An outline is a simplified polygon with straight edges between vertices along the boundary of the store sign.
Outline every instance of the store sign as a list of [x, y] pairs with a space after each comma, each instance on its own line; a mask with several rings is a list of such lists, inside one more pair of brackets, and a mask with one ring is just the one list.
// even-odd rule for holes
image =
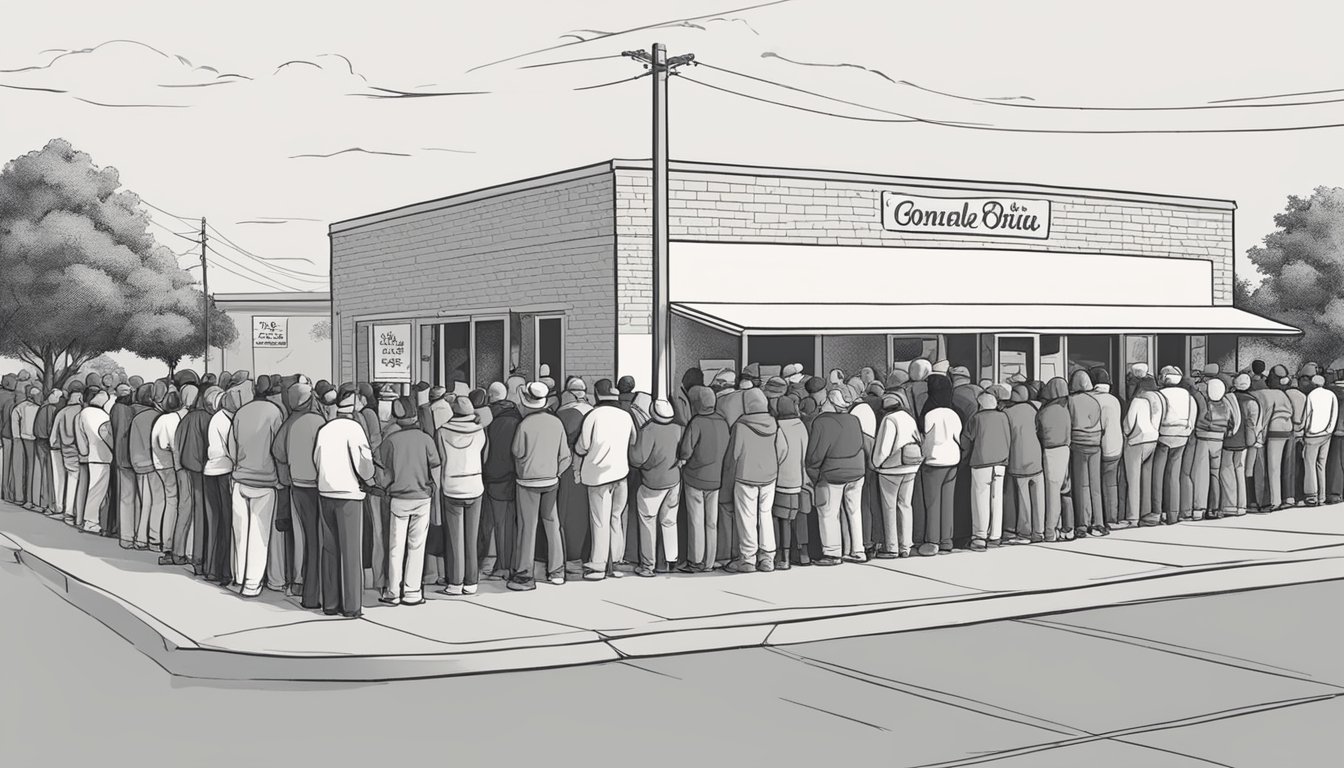
[[253, 316], [253, 348], [283, 348], [288, 347], [287, 318], [281, 317], [271, 317]]
[[950, 198], [913, 196], [884, 190], [882, 194], [882, 219], [884, 230], [905, 233], [1048, 239], [1050, 231], [1051, 203], [1047, 200], [1012, 198]]
[[411, 383], [412, 360], [410, 354], [411, 324], [405, 324], [379, 325], [372, 326], [373, 365], [372, 380], [377, 382]]

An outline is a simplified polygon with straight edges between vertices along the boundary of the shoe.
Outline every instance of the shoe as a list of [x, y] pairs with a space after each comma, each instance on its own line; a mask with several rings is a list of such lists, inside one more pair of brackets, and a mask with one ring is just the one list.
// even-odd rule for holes
[[157, 561], [159, 565], [177, 565], [175, 556], [170, 554], [166, 554], [159, 557]]
[[792, 566], [788, 558], [784, 558], [775, 564], [775, 570], [784, 571], [790, 570]]
[[505, 571], [497, 569], [487, 571], [483, 577], [486, 580], [496, 581], [508, 578], [509, 574]]
[[394, 595], [384, 595], [379, 597], [379, 602], [385, 604], [395, 606], [401, 604], [400, 598]]
[[823, 556], [812, 561], [812, 564], [816, 566], [839, 566], [843, 561], [839, 558], [830, 556]]
[[1060, 541], [1069, 542], [1074, 540], [1075, 536], [1075, 531], [1061, 531], [1058, 535], [1058, 540]]
[[552, 576], [548, 578], [548, 583], [552, 585], [559, 586], [563, 586], [566, 582], [566, 578], [562, 574], [557, 576]]
[[1073, 532], [1074, 539], [1086, 538], [1089, 534], [1089, 529], [1086, 527], [1077, 527]]
[[1110, 531], [1107, 527], [1098, 525], [1100, 526], [1093, 526], [1090, 530], [1090, 535], [1094, 536], [1103, 537], [1109, 535]]
[[584, 572], [584, 569], [581, 561], [567, 561], [565, 565], [565, 573], [569, 575], [582, 576]]
[[759, 572], [772, 572], [776, 570], [775, 562], [771, 559], [763, 559], [757, 564], [756, 569]]
[[1016, 535], [1014, 535], [1002, 540], [1003, 545], [1021, 545], [1033, 543], [1032, 539]]
[[506, 588], [512, 591], [530, 591], [535, 590], [536, 586], [535, 581], [531, 579], [516, 579], [507, 581]]
[[258, 590], [249, 592], [244, 590], [240, 592], [240, 597], [247, 599], [253, 599], [261, 596], [262, 592], [259, 588]]
[[653, 578], [656, 574], [655, 569], [641, 565], [636, 567], [634, 571], [635, 575], [645, 578]]
[[468, 584], [462, 586], [462, 593], [464, 596], [468, 596], [476, 594], [478, 590], [478, 585], [474, 584]]
[[805, 551], [800, 552], [797, 564], [801, 566], [808, 566], [812, 564], [809, 554]]
[[727, 564], [723, 570], [728, 573], [753, 573], [757, 570], [755, 564], [748, 562], [734, 560]]
[[609, 568], [605, 576], [612, 578], [617, 579], [623, 578], [625, 574], [621, 571], [617, 570], [613, 568]]
[[333, 616], [340, 615], [340, 612], [336, 610], [328, 610], [324, 609], [322, 614], [329, 616]]
[[684, 563], [676, 569], [679, 573], [692, 574], [701, 572], [702, 569], [690, 563]]
[[1001, 546], [1001, 539], [991, 539], [987, 541], [988, 547], [993, 548], [997, 548]]
[[452, 596], [461, 596], [463, 593], [463, 589], [462, 585], [449, 585], [437, 591], [441, 594]]
[[950, 546], [945, 546], [939, 545], [938, 550], [939, 554], [950, 554], [954, 552], [954, 547]]
[[600, 581], [605, 579], [606, 574], [602, 571], [588, 569], [584, 569], [582, 576], [583, 579], [587, 581]]
[[410, 607], [424, 605], [426, 601], [423, 597], [417, 600], [412, 601], [403, 600], [400, 605]]
[[911, 557], [913, 553], [908, 549], [903, 549], [898, 552], [898, 557], [903, 559]]
[[1120, 520], [1116, 522], [1108, 525], [1111, 531], [1128, 529], [1129, 528], [1134, 527], [1134, 524], [1127, 520]]
[[1046, 542], [1047, 540], [1045, 536], [1041, 534], [1035, 534], [1033, 533], [1029, 540], [1029, 543], [1034, 544]]
[[926, 557], [936, 555], [938, 552], [938, 545], [930, 543], [926, 543], [918, 546], [917, 551], [918, 555]]
[[846, 562], [861, 563], [867, 562], [867, 558], [866, 554], [851, 554], [847, 555], [844, 555], [842, 559]]
[[987, 550], [987, 545], [985, 541], [981, 539], [975, 539], [970, 542], [969, 549], [975, 552], [983, 552]]
[[349, 613], [343, 612], [340, 614], [343, 618], [350, 619], [358, 619], [362, 618], [362, 612], [357, 612]]
[[875, 559], [895, 559], [899, 557], [898, 553], [891, 552], [885, 551], [880, 551], [875, 554]]

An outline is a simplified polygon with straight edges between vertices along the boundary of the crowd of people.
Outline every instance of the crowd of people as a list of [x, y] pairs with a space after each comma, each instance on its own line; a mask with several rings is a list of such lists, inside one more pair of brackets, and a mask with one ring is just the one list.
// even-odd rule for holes
[[266, 588], [300, 597], [302, 607], [357, 618], [366, 587], [388, 605], [420, 605], [428, 582], [452, 597], [473, 595], [481, 578], [504, 579], [511, 590], [534, 590], [538, 577], [552, 584], [657, 573], [758, 572], [1072, 540], [1135, 526], [1154, 526], [1341, 501], [1344, 489], [1344, 376], [1326, 378], [1314, 363], [1296, 373], [1258, 361], [1235, 375], [1211, 365], [1189, 376], [1176, 367], [1131, 366], [1116, 392], [1107, 368], [1075, 369], [1067, 380], [975, 382], [966, 367], [918, 359], [885, 375], [871, 368], [812, 377], [796, 362], [767, 377], [755, 363], [738, 372], [688, 370], [667, 400], [638, 391], [634, 379], [555, 382], [544, 368], [538, 381], [515, 376], [465, 394], [421, 381], [404, 394], [389, 384], [314, 382], [302, 375], [205, 374], [185, 370], [155, 381], [90, 374], [45, 392], [26, 370], [0, 377], [0, 498], [133, 549], [158, 551], [161, 565], [188, 566], [196, 576], [255, 598]]

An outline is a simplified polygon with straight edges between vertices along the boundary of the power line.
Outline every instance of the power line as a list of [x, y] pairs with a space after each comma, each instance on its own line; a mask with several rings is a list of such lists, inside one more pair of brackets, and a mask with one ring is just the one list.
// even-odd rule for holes
[[[243, 256], [250, 258], [269, 268], [282, 274], [287, 274], [298, 277], [307, 277], [322, 280], [327, 280], [329, 276], [316, 273], [307, 272], [271, 263], [282, 259], [262, 257], [251, 251], [242, 247], [219, 231], [214, 225], [208, 225], [209, 229], [215, 234], [218, 239]], [[296, 257], [289, 260], [307, 261]]]
[[[210, 245], [206, 245], [207, 250], [225, 263], [221, 264], [218, 260], [213, 264], [241, 277], [247, 277], [260, 284], [268, 285], [282, 291], [294, 290], [293, 286], [283, 284], [276, 278], [269, 277], [225, 256]], [[225, 267], [224, 264], [228, 264], [249, 274], [244, 275]]]
[[162, 229], [166, 232], [172, 235], [180, 238], [195, 245], [199, 245], [199, 240], [174, 231], [165, 225], [158, 222], [151, 218], [148, 218], [149, 223]]
[[759, 102], [809, 113], [825, 116], [865, 122], [884, 123], [907, 123], [919, 122], [914, 120], [901, 118], [886, 118], [868, 117], [848, 115], [810, 108], [757, 96], [714, 85], [680, 74], [680, 78], [688, 82], [713, 90]]
[[155, 210], [190, 226], [194, 226], [196, 224], [189, 219], [170, 212], [153, 204], [142, 198], [140, 198], [140, 202], [149, 207]]
[[218, 236], [214, 239], [217, 244], [222, 245], [240, 257], [245, 259], [250, 263], [255, 263], [262, 267], [268, 268], [283, 277], [307, 280], [326, 281], [330, 276], [314, 273], [304, 272], [272, 264], [266, 259], [255, 255], [250, 252], [242, 250], [226, 242]]

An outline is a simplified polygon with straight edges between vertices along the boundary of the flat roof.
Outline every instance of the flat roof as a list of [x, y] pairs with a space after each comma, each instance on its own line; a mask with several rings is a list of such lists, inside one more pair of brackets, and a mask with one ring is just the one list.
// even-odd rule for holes
[[[1231, 211], [1237, 208], [1233, 200], [1096, 188], [1029, 183], [894, 175], [832, 170], [693, 161], [669, 160], [669, 172], [673, 174], [707, 174], [832, 181], [860, 184], [900, 186], [947, 190], [1066, 196], [1212, 210]], [[651, 159], [614, 159], [503, 183], [337, 221], [329, 224], [329, 234], [335, 234], [394, 219], [480, 201], [503, 195], [623, 170], [651, 171]]]

